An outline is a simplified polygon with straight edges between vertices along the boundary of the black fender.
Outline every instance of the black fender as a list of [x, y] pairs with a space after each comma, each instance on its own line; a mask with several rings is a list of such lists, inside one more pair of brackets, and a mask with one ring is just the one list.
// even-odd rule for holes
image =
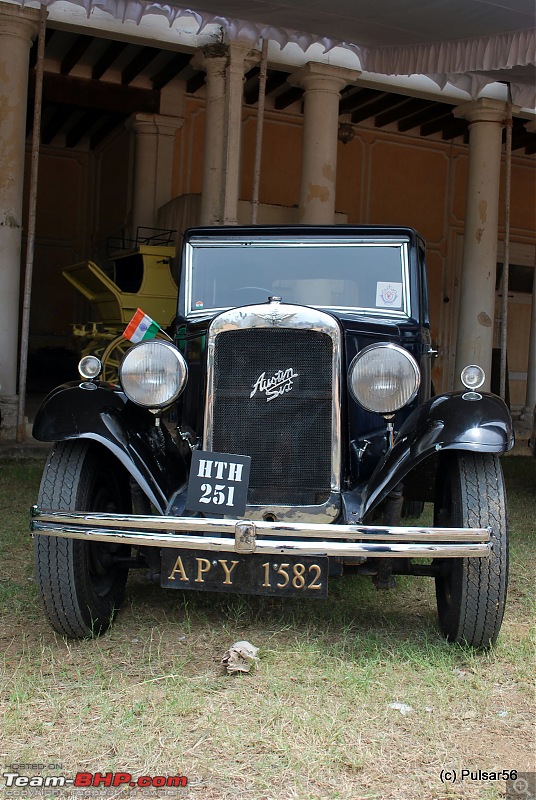
[[108, 383], [83, 381], [66, 383], [53, 390], [44, 400], [37, 412], [33, 427], [33, 437], [41, 441], [63, 441], [73, 439], [90, 439], [103, 445], [120, 461], [148, 498], [160, 512], [164, 513], [172, 496], [186, 485], [188, 472], [188, 463], [164, 425], [156, 427], [154, 414], [130, 402], [120, 388]]
[[370, 478], [363, 494], [362, 509], [362, 518], [372, 511], [398, 483], [402, 482], [407, 475], [424, 460], [444, 450], [455, 449], [494, 453], [507, 452], [514, 444], [513, 424], [508, 408], [500, 398], [492, 394], [462, 391], [438, 395], [423, 403], [409, 415], [396, 434], [393, 447], [385, 453]]

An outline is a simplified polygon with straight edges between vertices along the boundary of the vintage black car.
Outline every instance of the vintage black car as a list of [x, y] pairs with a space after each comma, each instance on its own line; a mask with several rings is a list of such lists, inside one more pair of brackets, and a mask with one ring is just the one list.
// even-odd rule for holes
[[[483, 648], [496, 641], [504, 611], [508, 567], [506, 502], [499, 456], [514, 444], [510, 412], [498, 397], [478, 391], [485, 378], [479, 365], [468, 365], [462, 374], [463, 390], [434, 395], [431, 382], [432, 348], [428, 315], [424, 242], [412, 228], [377, 226], [252, 226], [191, 229], [185, 233], [176, 326], [170, 341], [160, 337], [132, 346], [123, 359], [117, 385], [99, 381], [100, 361], [90, 356], [80, 362], [81, 379], [56, 388], [45, 400], [35, 420], [34, 437], [56, 443], [45, 468], [37, 504], [32, 513], [37, 578], [47, 618], [55, 629], [68, 637], [86, 637], [105, 631], [121, 601], [129, 568], [140, 567], [167, 588], [325, 598], [328, 582], [349, 572], [371, 576], [378, 587], [390, 587], [396, 574], [434, 577], [440, 627], [449, 640]], [[400, 523], [404, 514], [419, 512], [426, 501], [434, 504], [434, 526], [412, 527]]]

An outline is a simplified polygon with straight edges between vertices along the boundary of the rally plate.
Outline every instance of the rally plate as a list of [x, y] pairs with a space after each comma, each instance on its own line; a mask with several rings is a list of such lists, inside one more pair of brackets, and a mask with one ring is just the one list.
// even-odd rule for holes
[[233, 552], [195, 551], [165, 548], [161, 552], [161, 586], [169, 588], [201, 590], [259, 595], [296, 596], [318, 598], [327, 598], [327, 584], [329, 559], [325, 556], [302, 556], [250, 554], [242, 554]]

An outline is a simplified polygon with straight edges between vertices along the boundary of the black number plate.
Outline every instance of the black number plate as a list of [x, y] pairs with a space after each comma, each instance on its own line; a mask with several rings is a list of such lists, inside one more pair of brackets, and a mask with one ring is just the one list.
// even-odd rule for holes
[[203, 512], [207, 516], [214, 514], [229, 514], [236, 518], [244, 515], [246, 507], [251, 457], [223, 453], [199, 451], [192, 452], [192, 457], [186, 506], [190, 510]]
[[247, 554], [207, 551], [193, 551], [167, 548], [162, 550], [161, 585], [168, 588], [201, 590], [262, 595], [293, 596], [305, 596], [313, 598], [325, 598], [327, 594], [328, 558], [324, 556], [302, 556]]

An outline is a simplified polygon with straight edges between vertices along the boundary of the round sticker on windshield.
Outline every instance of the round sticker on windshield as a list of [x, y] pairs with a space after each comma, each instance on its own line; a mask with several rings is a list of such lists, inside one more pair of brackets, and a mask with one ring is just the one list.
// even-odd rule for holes
[[197, 300], [195, 304], [195, 307], [198, 308], [203, 308], [204, 306], [203, 301]]
[[400, 308], [402, 303], [402, 283], [394, 282], [385, 282], [377, 281], [376, 304], [377, 307], [381, 307]]

